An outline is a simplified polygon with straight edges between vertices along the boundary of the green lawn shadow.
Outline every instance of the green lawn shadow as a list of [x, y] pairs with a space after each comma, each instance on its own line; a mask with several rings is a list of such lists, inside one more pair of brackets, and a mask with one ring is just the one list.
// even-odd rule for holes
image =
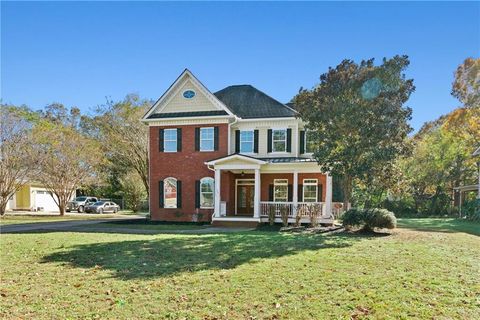
[[353, 242], [363, 239], [346, 234], [324, 235], [289, 235], [274, 233], [249, 232], [251, 233], [240, 233], [205, 235], [163, 237], [150, 240], [126, 241], [77, 245], [43, 257], [42, 263], [62, 263], [81, 268], [98, 268], [113, 271], [113, 277], [126, 280], [169, 276], [185, 272], [194, 272], [204, 270], [210, 270], [231, 269], [246, 263], [261, 259], [275, 258], [294, 254], [307, 250], [321, 250], [327, 248], [338, 248], [350, 246]]

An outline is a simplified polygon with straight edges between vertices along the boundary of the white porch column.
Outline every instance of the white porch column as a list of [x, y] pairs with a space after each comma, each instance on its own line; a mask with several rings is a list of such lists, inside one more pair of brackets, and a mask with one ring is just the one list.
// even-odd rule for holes
[[221, 192], [221, 170], [219, 169], [215, 169], [215, 182], [214, 180], [215, 195], [214, 200], [215, 198], [214, 209], [214, 216], [216, 217], [220, 217], [220, 212]]
[[254, 218], [260, 218], [260, 194], [261, 186], [260, 169], [255, 169], [255, 176], [254, 195]]
[[328, 173], [327, 172], [326, 179], [326, 194], [325, 201], [326, 215], [328, 216], [332, 215], [332, 201], [333, 189], [332, 178], [330, 174]]
[[293, 211], [294, 215], [296, 215], [298, 207], [298, 172], [296, 169], [293, 173], [293, 193], [292, 197], [293, 201]]

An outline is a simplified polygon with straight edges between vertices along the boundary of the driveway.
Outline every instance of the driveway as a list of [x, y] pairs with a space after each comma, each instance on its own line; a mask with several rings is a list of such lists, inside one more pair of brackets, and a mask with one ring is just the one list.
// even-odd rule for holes
[[4, 234], [7, 233], [14, 233], [34, 231], [44, 230], [63, 231], [67, 231], [70, 229], [87, 225], [98, 224], [104, 222], [114, 221], [131, 220], [136, 220], [145, 219], [145, 216], [123, 215], [118, 215], [114, 217], [83, 220], [56, 221], [48, 222], [22, 223], [6, 225], [0, 227], [0, 232]]

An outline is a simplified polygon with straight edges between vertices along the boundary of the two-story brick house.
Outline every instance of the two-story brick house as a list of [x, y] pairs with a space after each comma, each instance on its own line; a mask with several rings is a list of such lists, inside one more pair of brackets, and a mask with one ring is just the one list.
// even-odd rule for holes
[[150, 201], [151, 220], [176, 221], [212, 221], [216, 223], [255, 223], [268, 221], [268, 212], [274, 212], [279, 223], [281, 211], [288, 212], [291, 222], [301, 209], [315, 204], [321, 223], [332, 223], [332, 179], [328, 174], [320, 172], [318, 165], [311, 157], [308, 135], [295, 110], [249, 85], [236, 85], [227, 87], [212, 94], [189, 70], [185, 70], [143, 117], [142, 121], [149, 125]]

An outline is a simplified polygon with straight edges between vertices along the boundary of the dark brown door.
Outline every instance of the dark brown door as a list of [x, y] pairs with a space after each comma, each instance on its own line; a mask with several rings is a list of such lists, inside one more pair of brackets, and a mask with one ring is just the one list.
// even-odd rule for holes
[[252, 215], [253, 217], [254, 208], [253, 210], [254, 204], [254, 186], [252, 185], [240, 185], [238, 186], [237, 187], [237, 214], [240, 215]]

